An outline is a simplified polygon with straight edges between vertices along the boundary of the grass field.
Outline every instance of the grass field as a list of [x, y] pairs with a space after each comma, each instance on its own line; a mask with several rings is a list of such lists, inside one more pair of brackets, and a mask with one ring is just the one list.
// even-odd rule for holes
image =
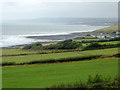
[[57, 85], [63, 83], [65, 84], [70, 83], [77, 82], [75, 81], [80, 80], [84, 82], [87, 81], [89, 75], [91, 75], [93, 76], [98, 73], [103, 75], [105, 77], [111, 77], [113, 78], [117, 76], [118, 72], [118, 59], [116, 58], [108, 58], [108, 59], [88, 61], [82, 61], [69, 63], [55, 64], [40, 65], [22, 66], [16, 66], [6, 67], [2, 67], [3, 73], [2, 72], [3, 79], [2, 77], [3, 82], [2, 86], [4, 87], [2, 88], [40, 88], [51, 87], [53, 85]]
[[[106, 45], [111, 44], [118, 44], [120, 42], [118, 41], [111, 41], [107, 42], [97, 42], [102, 45], [104, 44], [108, 44]], [[85, 43], [81, 45], [86, 46], [90, 44], [91, 43]]]
[[17, 48], [13, 49], [3, 49], [2, 51], [2, 55], [8, 55], [21, 54], [34, 53], [38, 53], [39, 51], [26, 50], [22, 50], [21, 48], [15, 49]]
[[50, 59], [59, 59], [73, 57], [81, 56], [96, 55], [101, 55], [110, 56], [118, 53], [118, 48], [112, 48], [110, 49], [105, 49], [97, 50], [83, 51], [70, 52], [56, 53], [47, 54], [33, 55], [18, 56], [14, 56], [2, 57], [2, 61], [3, 63], [8, 62], [13, 62], [20, 63], [25, 62], [36, 61], [36, 60], [40, 61], [41, 60], [42, 61]]
[[91, 33], [109, 33], [118, 32], [118, 24], [115, 25], [110, 27], [109, 27], [97, 30], [96, 30]]
[[[20, 48], [15, 49], [17, 48], [13, 49], [2, 49], [2, 55], [10, 55], [23, 54], [28, 54], [35, 53], [46, 52], [50, 52], [50, 50], [37, 50], [39, 51], [35, 50], [23, 50]], [[118, 44], [119, 41], [110, 41], [108, 42], [98, 42], [101, 44]], [[98, 39], [77, 39], [76, 41], [89, 40], [89, 41], [94, 40], [100, 40]], [[87, 43], [85, 44], [81, 44], [84, 46], [89, 45], [91, 43]], [[53, 51], [55, 51], [54, 49]], [[52, 50], [51, 49], [51, 51], [52, 51]]]
[[107, 42], [98, 42], [101, 44], [118, 44], [120, 42], [118, 41], [111, 41]]

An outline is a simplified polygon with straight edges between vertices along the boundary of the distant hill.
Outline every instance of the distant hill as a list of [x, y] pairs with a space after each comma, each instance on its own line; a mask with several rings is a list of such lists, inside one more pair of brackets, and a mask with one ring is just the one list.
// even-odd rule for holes
[[97, 30], [93, 31], [92, 34], [99, 33], [105, 33], [103, 34], [109, 33], [109, 34], [113, 33], [118, 32], [118, 24], [115, 25], [110, 27], [109, 27]]

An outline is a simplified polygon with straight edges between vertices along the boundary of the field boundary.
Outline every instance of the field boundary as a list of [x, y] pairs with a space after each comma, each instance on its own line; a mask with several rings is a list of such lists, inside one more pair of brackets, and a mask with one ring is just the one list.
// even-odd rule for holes
[[[61, 64], [68, 63], [77, 62], [81, 62], [79, 61], [73, 61], [69, 62], [62, 62], [50, 63], [42, 63], [30, 64], [18, 65], [3, 65], [5, 66], [0, 65], [0, 66], [5, 67], [9, 67], [22, 66], [28, 66], [39, 65], [43, 65], [56, 64]], [[106, 59], [117, 59], [117, 57], [111, 56], [107, 57], [102, 57], [94, 59], [91, 59], [92, 62], [93, 61]], [[90, 61], [90, 60], [81, 60], [84, 61]]]
[[2, 67], [7, 66], [18, 66], [21, 65], [19, 66], [30, 65], [42, 65], [43, 63], [43, 65], [47, 64], [51, 64], [62, 63], [67, 63], [81, 61], [95, 60], [106, 58], [118, 58], [115, 56], [110, 56], [96, 55], [90, 55], [92, 56], [88, 56], [76, 57], [71, 57], [67, 58], [55, 59], [57, 60], [53, 59], [40, 61], [33, 61], [22, 63], [8, 62], [2, 63], [0, 66], [4, 66]]

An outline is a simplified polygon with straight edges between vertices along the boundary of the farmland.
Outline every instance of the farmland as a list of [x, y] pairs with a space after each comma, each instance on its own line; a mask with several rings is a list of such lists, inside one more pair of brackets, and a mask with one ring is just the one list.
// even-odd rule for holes
[[28, 50], [24, 51], [26, 50], [21, 50], [20, 48], [16, 48], [14, 49], [3, 49], [2, 51], [2, 55], [8, 55], [21, 54], [34, 53], [38, 53], [38, 51], [29, 51], [31, 50], [27, 51]]
[[[118, 57], [114, 55], [119, 54], [118, 48], [109, 48], [101, 49], [89, 50], [84, 50], [85, 47], [91, 44], [92, 43], [82, 43], [82, 49], [81, 47], [73, 49], [40, 49], [36, 50], [32, 49], [23, 49], [19, 48], [9, 49], [3, 49], [2, 52], [2, 60], [3, 68], [2, 66], [3, 74], [2, 72], [3, 79], [2, 77], [3, 83], [3, 88], [46, 88], [63, 84], [65, 85], [72, 84], [79, 80], [83, 82], [87, 82], [89, 74], [90, 75], [94, 77], [96, 74], [100, 74], [104, 77], [110, 78], [114, 78], [118, 76]], [[99, 42], [100, 46], [105, 44], [109, 46], [111, 44], [115, 45], [118, 44], [118, 41], [109, 41], [105, 42]], [[56, 48], [57, 47], [57, 43], [53, 43], [51, 44], [56, 44]], [[89, 39], [90, 42], [94, 39]], [[77, 40], [76, 42], [82, 42], [78, 40]]]
[[97, 50], [87, 51], [83, 51], [69, 52], [58, 53], [46, 54], [32, 55], [18, 56], [12, 56], [6, 57], [2, 57], [2, 61], [3, 63], [6, 62], [14, 62], [18, 63], [27, 62], [39, 60], [43, 60], [44, 61], [45, 60], [54, 59], [58, 59], [62, 58], [60, 59], [65, 58], [74, 57], [83, 56], [94, 55], [98, 55], [111, 56], [118, 53], [118, 48], [111, 48], [109, 49], [105, 49]]
[[[118, 41], [111, 41], [107, 42], [100, 42], [98, 43], [102, 45], [105, 44], [107, 45], [112, 44], [118, 44], [120, 42]], [[81, 44], [84, 46], [91, 44], [89, 43], [83, 43], [85, 44]]]
[[83, 80], [81, 81], [86, 82], [88, 75], [92, 75], [93, 76], [97, 73], [101, 74], [105, 77], [116, 77], [118, 73], [118, 59], [116, 58], [110, 58], [106, 59], [99, 59], [91, 61], [86, 61], [80, 62], [82, 61], [69, 63], [57, 64], [53, 64], [39, 65], [23, 66], [19, 66], [3, 67], [3, 88], [38, 88], [42, 88], [51, 87], [53, 85], [57, 85], [63, 83], [67, 84], [68, 83], [72, 83], [77, 81], [78, 80]]

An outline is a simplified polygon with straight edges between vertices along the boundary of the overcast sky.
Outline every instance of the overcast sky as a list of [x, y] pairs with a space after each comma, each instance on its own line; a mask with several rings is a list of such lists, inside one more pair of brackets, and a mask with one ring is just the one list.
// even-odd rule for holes
[[[83, 2], [77, 2], [79, 1], [83, 1], [83, 0], [70, 0], [69, 2], [66, 0], [55, 0], [60, 2], [56, 2], [53, 0], [49, 0], [49, 3], [48, 0], [5, 0], [1, 3], [2, 5], [2, 19], [4, 20], [8, 20], [25, 19], [41, 18], [46, 17], [80, 17], [80, 18], [84, 17], [101, 18], [110, 18], [117, 17], [118, 13], [118, 5], [117, 0], [106, 0], [106, 2], [96, 2], [101, 0], [90, 0], [93, 1], [88, 3], [88, 0], [84, 0], [85, 1]], [[108, 1], [117, 1], [115, 2], [107, 2]], [[65, 1], [67, 2], [62, 2]]]

